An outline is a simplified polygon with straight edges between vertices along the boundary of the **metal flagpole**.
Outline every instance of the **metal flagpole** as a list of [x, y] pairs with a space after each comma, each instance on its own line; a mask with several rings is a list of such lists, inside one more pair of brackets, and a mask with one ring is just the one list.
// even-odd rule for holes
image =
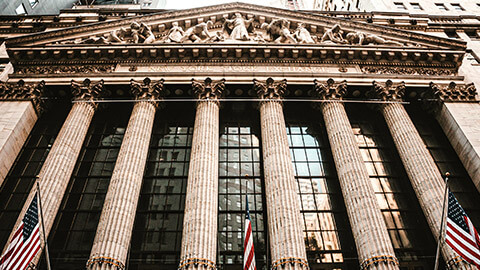
[[37, 195], [38, 193], [37, 199], [39, 210], [41, 218], [42, 231], [45, 245], [46, 256], [47, 268], [49, 270], [51, 270], [50, 261], [49, 255], [48, 244], [45, 232], [44, 223], [43, 212], [41, 204], [41, 200], [40, 189], [39, 185], [38, 176], [37, 177], [36, 185], [37, 187]]
[[441, 222], [440, 231], [438, 239], [436, 253], [434, 270], [438, 270], [439, 259], [440, 251], [441, 244], [443, 235], [443, 230], [445, 218], [445, 209], [446, 201], [448, 190], [448, 181], [450, 174], [449, 172], [446, 172], [445, 183], [445, 189], [443, 201], [442, 211], [442, 215]]

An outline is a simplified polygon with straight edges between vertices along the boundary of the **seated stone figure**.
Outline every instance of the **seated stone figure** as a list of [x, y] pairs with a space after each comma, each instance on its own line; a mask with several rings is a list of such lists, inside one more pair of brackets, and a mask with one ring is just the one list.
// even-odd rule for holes
[[208, 22], [203, 22], [198, 24], [191, 27], [186, 30], [183, 37], [181, 41], [184, 42], [186, 41], [199, 42], [212, 39], [214, 37], [209, 33], [208, 28], [209, 28], [213, 26], [213, 22], [211, 21], [206, 21]]
[[340, 26], [341, 25], [335, 24], [333, 27], [325, 32], [320, 41], [320, 43], [322, 43], [326, 41], [330, 41], [334, 43], [341, 44], [346, 44], [349, 42], [343, 38], [343, 33], [344, 33]]
[[351, 33], [347, 33], [346, 38], [349, 44], [356, 45], [363, 45], [376, 44], [381, 45], [386, 44], [402, 46], [404, 45], [400, 43], [395, 41], [390, 41], [378, 36], [373, 34], [369, 34], [361, 32], [349, 32]]

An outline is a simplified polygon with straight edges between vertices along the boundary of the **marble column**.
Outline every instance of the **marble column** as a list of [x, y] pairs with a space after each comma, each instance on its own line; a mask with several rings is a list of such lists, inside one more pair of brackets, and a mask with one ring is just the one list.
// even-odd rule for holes
[[178, 269], [216, 269], [217, 242], [218, 194], [218, 171], [219, 149], [219, 99], [223, 94], [225, 87], [225, 80], [215, 81], [208, 78], [203, 81], [192, 80], [192, 86], [195, 96], [198, 98], [191, 151], [185, 206], [181, 252], [181, 259]]
[[298, 196], [298, 189], [296, 184], [292, 160], [289, 148], [281, 99], [287, 87], [286, 80], [275, 82], [271, 77], [264, 82], [254, 80], [254, 89], [261, 100], [260, 105], [260, 114], [265, 188], [270, 246], [272, 262], [272, 269], [283, 269], [287, 270], [300, 269], [309, 269], [306, 254], [306, 250]]
[[[445, 184], [441, 174], [428, 150], [405, 109], [401, 103], [405, 90], [405, 85], [403, 82], [396, 84], [389, 80], [385, 83], [381, 83], [373, 82], [373, 86], [368, 95], [387, 102], [380, 105], [380, 110], [384, 117], [391, 134], [394, 142], [411, 183], [435, 239], [439, 238]], [[445, 260], [452, 269], [474, 269], [462, 261], [458, 261], [458, 256], [449, 246], [444, 244], [442, 247], [442, 253]]]
[[119, 153], [108, 189], [96, 233], [90, 257], [87, 263], [87, 269], [125, 269], [126, 262], [132, 234], [133, 226], [148, 154], [150, 140], [158, 101], [163, 91], [163, 80], [155, 81], [145, 78], [143, 82], [131, 81], [131, 91], [136, 100]]
[[458, 156], [476, 187], [480, 192], [480, 124], [480, 103], [476, 98], [477, 92], [474, 84], [458, 85], [453, 82], [447, 85], [439, 85], [431, 82], [429, 90], [424, 97], [426, 106], [435, 116]]
[[0, 82], [0, 173], [0, 186], [2, 186], [4, 180], [37, 120], [43, 108], [43, 99], [41, 99], [45, 83], [42, 81], [38, 83], [26, 83], [22, 80], [15, 83]]
[[368, 173], [343, 104], [341, 101], [347, 90], [347, 82], [336, 83], [330, 78], [325, 84], [315, 80], [315, 92], [318, 98], [325, 101], [318, 104], [323, 116], [334, 160], [354, 238], [359, 259], [361, 269], [399, 269], [398, 262], [387, 229], [386, 224], [377, 201]]
[[[98, 82], [94, 83], [87, 79], [81, 83], [76, 82], [72, 80], [72, 93], [75, 99], [72, 107], [39, 173], [38, 178], [42, 201], [42, 206], [46, 236], [48, 236], [53, 224], [75, 165], [84, 140], [96, 108], [94, 101], [100, 94], [103, 89], [103, 80]], [[20, 223], [37, 190], [35, 185], [30, 192], [8, 241], [9, 242]], [[37, 263], [40, 256], [41, 252], [39, 252], [32, 262]]]

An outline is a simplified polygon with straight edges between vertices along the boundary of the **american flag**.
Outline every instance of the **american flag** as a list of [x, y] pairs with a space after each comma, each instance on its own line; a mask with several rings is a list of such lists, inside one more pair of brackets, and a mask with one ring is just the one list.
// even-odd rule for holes
[[480, 238], [471, 221], [452, 193], [449, 190], [446, 235], [446, 243], [453, 249], [466, 261], [475, 265], [480, 268]]
[[38, 206], [37, 193], [36, 193], [19, 227], [16, 231], [6, 251], [0, 260], [0, 270], [22, 270], [26, 269], [40, 248], [40, 236], [39, 227]]
[[249, 211], [248, 202], [248, 198], [247, 196], [246, 203], [246, 207], [245, 228], [244, 249], [244, 265], [243, 269], [246, 270], [256, 270], [255, 256], [254, 251], [253, 239], [251, 221]]

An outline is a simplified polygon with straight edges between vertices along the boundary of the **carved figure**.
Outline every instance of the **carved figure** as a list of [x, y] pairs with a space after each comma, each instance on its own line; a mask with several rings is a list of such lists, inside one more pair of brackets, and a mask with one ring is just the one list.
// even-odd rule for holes
[[168, 32], [166, 42], [174, 42], [179, 43], [183, 40], [182, 39], [185, 34], [184, 30], [178, 24], [178, 22], [172, 22], [172, 26]]
[[299, 44], [300, 43], [315, 43], [315, 42], [311, 36], [310, 32], [305, 28], [305, 24], [300, 22], [294, 34]]
[[348, 43], [353, 45], [356, 44], [360, 45], [377, 44], [381, 45], [384, 44], [388, 44], [401, 46], [404, 44], [399, 43], [399, 42], [386, 40], [383, 38], [373, 34], [369, 34], [361, 32], [351, 32], [346, 34], [346, 39]]
[[213, 38], [213, 36], [209, 33], [208, 28], [213, 26], [213, 22], [211, 21], [206, 21], [208, 22], [203, 22], [198, 24], [191, 27], [186, 30], [183, 37], [181, 41], [183, 42], [189, 40], [193, 42], [200, 42], [205, 40], [208, 39], [208, 40]]
[[229, 34], [231, 39], [236, 40], [240, 40], [247, 41], [252, 39], [249, 36], [249, 31], [250, 33], [253, 29], [253, 25], [252, 23], [254, 19], [252, 18], [248, 20], [245, 20], [241, 14], [241, 13], [236, 12], [233, 19], [229, 19], [225, 20], [224, 27], [224, 31], [225, 31]]
[[273, 21], [268, 24], [266, 23], [262, 24], [261, 28], [266, 30], [267, 32], [270, 36], [271, 40], [277, 43], [283, 43], [287, 42], [292, 43], [297, 43], [297, 42], [296, 38], [292, 35], [289, 29], [290, 23], [290, 22], [284, 19], [274, 19]]
[[342, 44], [346, 44], [349, 42], [343, 38], [343, 31], [340, 26], [339, 24], [335, 24], [332, 28], [326, 31], [322, 37], [320, 43], [322, 43], [329, 40], [335, 43]]
[[155, 36], [152, 31], [151, 28], [144, 23], [140, 23], [134, 22], [130, 25], [131, 30], [131, 34], [133, 38], [133, 42], [136, 43], [143, 43], [147, 44], [152, 43], [155, 41]]

